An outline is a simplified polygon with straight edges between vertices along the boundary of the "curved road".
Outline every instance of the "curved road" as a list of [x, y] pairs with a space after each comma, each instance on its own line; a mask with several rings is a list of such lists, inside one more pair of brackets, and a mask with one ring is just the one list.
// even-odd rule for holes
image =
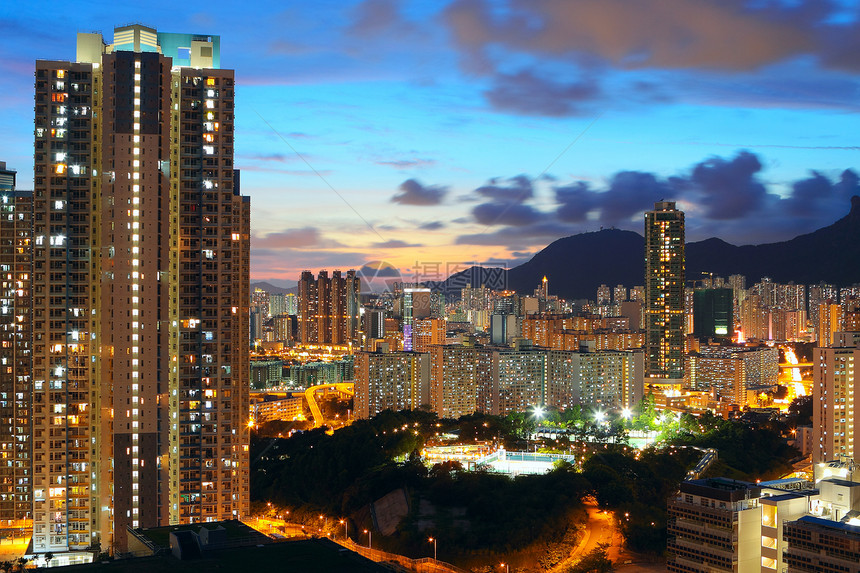
[[343, 383], [326, 384], [309, 387], [305, 391], [305, 397], [314, 420], [314, 428], [324, 425], [325, 420], [319, 407], [315, 399], [315, 392], [324, 391], [330, 389], [349, 395], [354, 395], [354, 383], [350, 382], [341, 382]]
[[588, 517], [583, 538], [571, 552], [568, 557], [551, 569], [549, 573], [560, 573], [565, 571], [585, 555], [595, 549], [602, 543], [609, 545], [608, 556], [616, 564], [618, 560], [622, 541], [621, 534], [617, 530], [611, 513], [601, 511], [593, 500], [587, 500], [585, 504]]

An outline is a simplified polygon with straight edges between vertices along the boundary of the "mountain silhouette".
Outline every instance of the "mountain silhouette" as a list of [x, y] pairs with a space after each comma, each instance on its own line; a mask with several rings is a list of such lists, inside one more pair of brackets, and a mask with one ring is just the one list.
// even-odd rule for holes
[[[733, 274], [745, 275], [748, 286], [767, 276], [777, 283], [817, 284], [821, 282], [842, 286], [860, 283], [860, 197], [853, 196], [849, 213], [831, 225], [787, 241], [757, 245], [736, 246], [716, 237], [686, 244], [686, 275], [688, 281], [701, 279], [705, 273], [726, 277]], [[507, 271], [506, 288], [530, 295], [540, 284], [545, 275], [548, 280], [549, 293], [567, 299], [594, 299], [601, 283], [612, 287], [621, 284], [628, 288], [644, 284], [644, 237], [636, 232], [614, 229], [607, 229], [558, 239], [534, 255], [531, 260]], [[496, 288], [500, 281], [499, 270], [473, 267], [454, 275], [434, 287], [455, 294], [467, 281], [477, 287], [487, 278], [492, 277], [491, 287]]]

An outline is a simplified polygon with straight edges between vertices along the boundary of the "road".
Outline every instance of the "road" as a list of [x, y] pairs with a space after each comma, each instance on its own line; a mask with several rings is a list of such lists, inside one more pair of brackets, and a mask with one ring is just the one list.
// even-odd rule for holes
[[305, 396], [314, 421], [314, 427], [319, 427], [325, 424], [325, 419], [315, 399], [316, 392], [324, 392], [330, 389], [349, 395], [354, 395], [354, 383], [349, 383], [338, 383], [313, 386], [306, 389]]
[[612, 513], [601, 511], [592, 499], [585, 502], [588, 519], [585, 526], [584, 536], [568, 557], [551, 569], [548, 573], [560, 573], [566, 570], [583, 556], [597, 548], [598, 544], [604, 543], [609, 545], [608, 556], [613, 562], [617, 562], [621, 549], [622, 540], [620, 532], [617, 531]]

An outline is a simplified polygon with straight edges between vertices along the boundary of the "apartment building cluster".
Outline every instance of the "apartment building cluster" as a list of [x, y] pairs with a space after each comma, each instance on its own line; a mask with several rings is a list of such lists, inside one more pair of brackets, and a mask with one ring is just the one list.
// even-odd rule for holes
[[644, 354], [640, 351], [595, 350], [585, 347], [577, 351], [554, 350], [535, 346], [528, 340], [519, 340], [513, 346], [468, 344], [431, 345], [428, 352], [395, 351], [382, 344], [374, 352], [358, 352], [355, 357], [355, 410], [358, 418], [371, 417], [385, 409], [414, 409], [425, 407], [445, 418], [455, 418], [477, 412], [499, 415], [527, 411], [537, 406], [548, 405], [562, 410], [577, 404], [609, 409], [630, 408], [642, 398], [644, 374]]

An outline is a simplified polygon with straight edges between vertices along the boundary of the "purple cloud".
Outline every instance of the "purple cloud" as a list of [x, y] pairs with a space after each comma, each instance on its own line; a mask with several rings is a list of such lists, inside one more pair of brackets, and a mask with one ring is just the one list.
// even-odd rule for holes
[[405, 205], [424, 206], [440, 205], [448, 191], [448, 187], [433, 185], [425, 186], [414, 179], [409, 179], [400, 184], [399, 188], [400, 192], [392, 197], [391, 202]]

